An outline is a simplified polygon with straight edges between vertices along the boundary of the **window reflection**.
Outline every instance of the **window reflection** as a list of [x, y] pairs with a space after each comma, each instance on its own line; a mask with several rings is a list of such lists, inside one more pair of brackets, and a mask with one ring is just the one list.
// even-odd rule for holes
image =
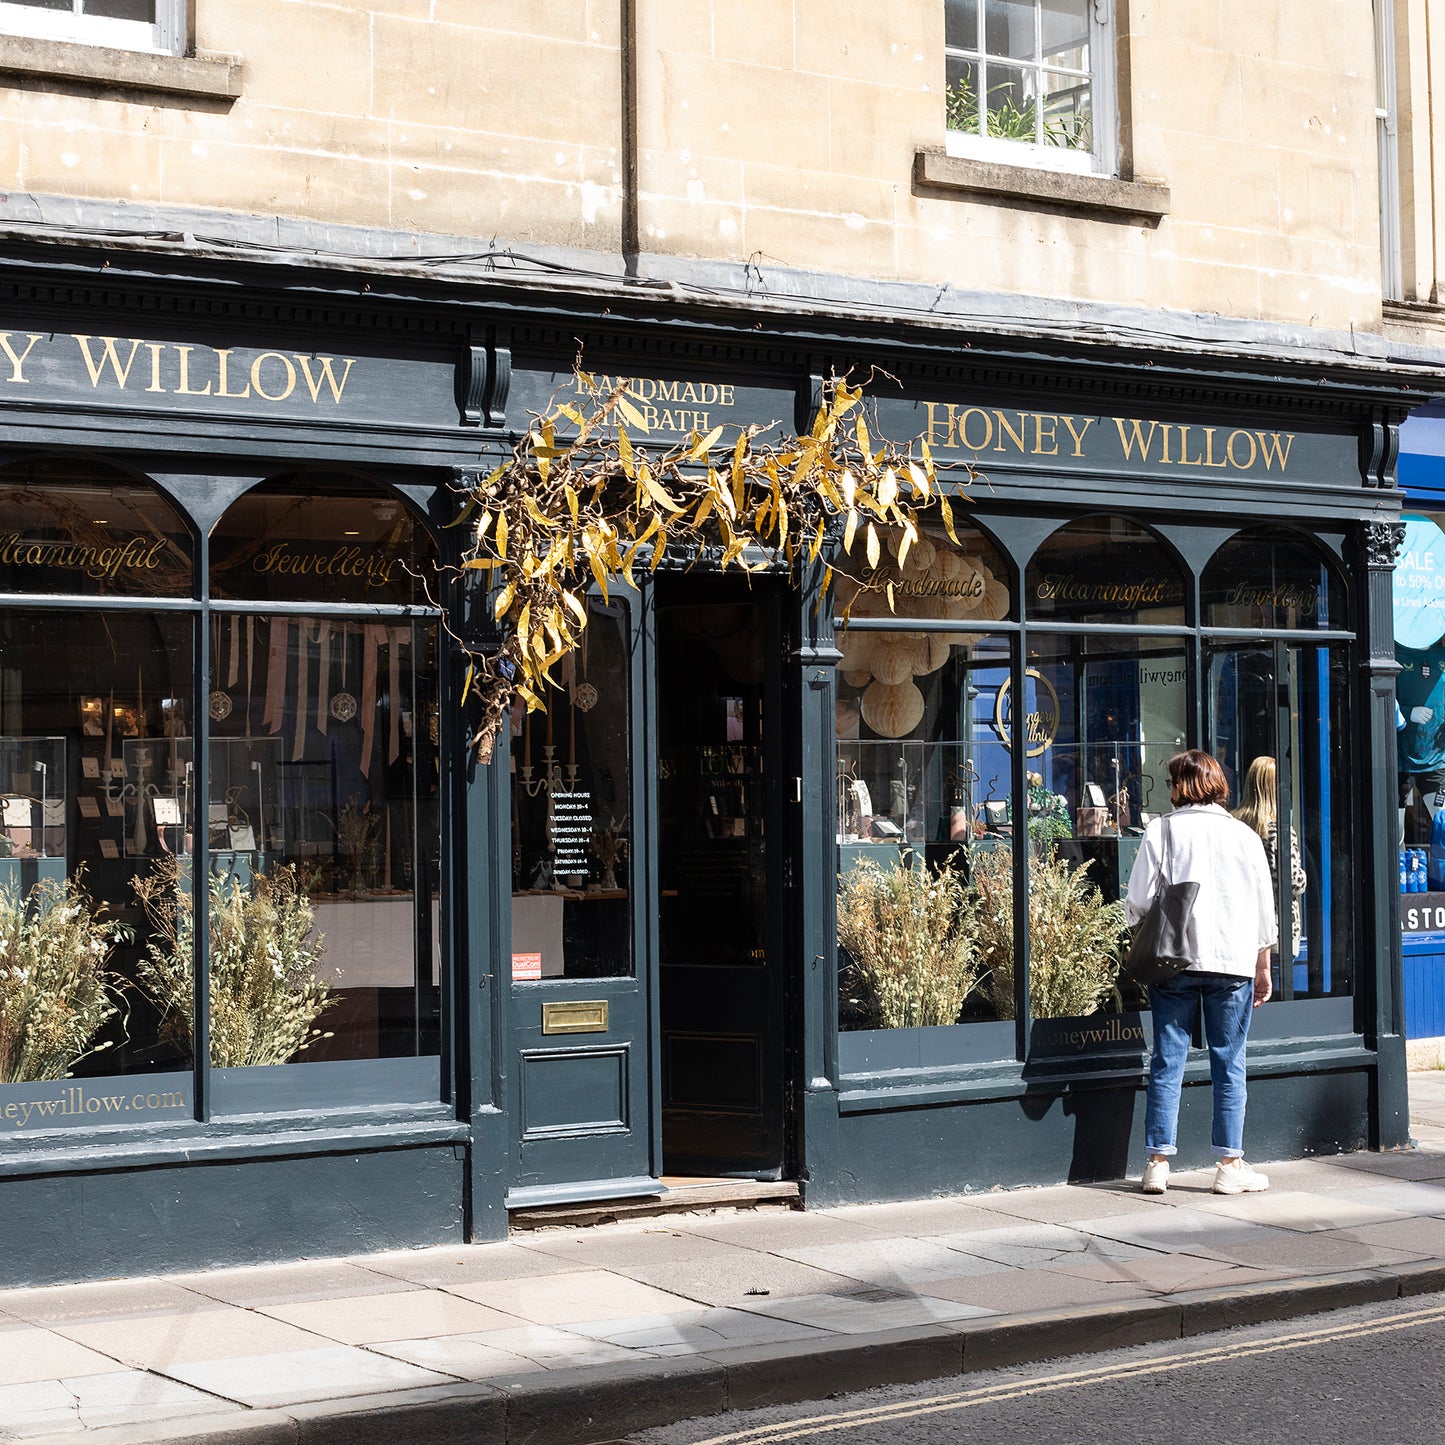
[[192, 764], [191, 618], [186, 614], [36, 610], [0, 612], [0, 1078], [6, 1082], [180, 1070], [190, 1062], [190, 1029], [177, 1026], [146, 983], [146, 962], [157, 938], [135, 890], [162, 875], [187, 876], [194, 842], [195, 780]]
[[515, 984], [554, 978], [624, 977], [632, 974], [630, 770], [630, 614], [626, 601], [592, 599], [581, 647], [558, 664], [559, 687], [549, 694], [547, 712], [528, 714], [520, 701], [514, 706], [511, 723], [512, 924], [512, 977]]
[[439, 965], [439, 776], [436, 629], [428, 623], [358, 623], [326, 617], [243, 616], [216, 620], [210, 712], [211, 763], [207, 825], [212, 857], [212, 1063], [218, 1066], [427, 1055], [437, 1051]]

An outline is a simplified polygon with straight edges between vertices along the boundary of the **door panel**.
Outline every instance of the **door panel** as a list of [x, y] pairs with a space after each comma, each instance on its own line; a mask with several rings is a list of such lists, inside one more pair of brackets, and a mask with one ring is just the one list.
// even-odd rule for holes
[[656, 619], [658, 657], [660, 949], [663, 1152], [666, 1172], [780, 1178], [784, 1162], [784, 775], [780, 697], [783, 649], [780, 588], [766, 582], [681, 578], [659, 582]]
[[[608, 603], [592, 598], [583, 649], [557, 669], [560, 687], [549, 696], [549, 717], [513, 715], [510, 772], [512, 856], [509, 1111], [514, 1119], [511, 1207], [567, 1199], [657, 1192], [651, 1080], [653, 1017], [648, 969], [651, 860], [646, 849], [634, 849], [634, 819], [648, 816], [647, 770], [633, 761], [646, 746], [645, 612], [640, 598], [615, 596]], [[566, 1005], [584, 1005], [582, 1024]]]

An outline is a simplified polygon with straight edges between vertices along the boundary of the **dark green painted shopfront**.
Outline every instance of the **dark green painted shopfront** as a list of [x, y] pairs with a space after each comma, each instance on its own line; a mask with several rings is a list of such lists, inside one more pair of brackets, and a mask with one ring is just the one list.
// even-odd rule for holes
[[[0, 283], [0, 928], [41, 942], [11, 949], [0, 1005], [0, 1283], [42, 1282], [503, 1236], [515, 1208], [660, 1193], [664, 1175], [797, 1181], [808, 1206], [1120, 1176], [1138, 1164], [1150, 1017], [1096, 948], [1069, 951], [1080, 918], [1108, 934], [1144, 823], [1168, 806], [1163, 764], [1180, 746], [1208, 747], [1240, 789], [1255, 758], [1276, 760], [1281, 825], [1296, 834], [1307, 884], [1281, 880], [1277, 998], [1257, 1015], [1250, 1047], [1252, 1157], [1401, 1145], [1408, 1137], [1399, 977], [1391, 573], [1397, 541], [1396, 428], [1430, 386], [1423, 367], [1260, 345], [1145, 348], [1102, 324], [1065, 342], [1015, 329], [800, 314], [616, 288], [596, 292], [286, 266], [11, 246]], [[585, 646], [563, 666], [548, 715], [514, 716], [489, 766], [468, 755], [461, 642], [486, 647], [488, 602], [455, 584], [457, 488], [571, 381], [579, 345], [591, 371], [629, 378], [655, 443], [718, 425], [805, 426], [831, 372], [874, 368], [872, 426], [898, 441], [925, 437], [962, 497], [956, 538], [931, 527], [903, 561], [882, 556], [898, 608], [818, 606], [819, 575], [660, 568], [635, 592], [592, 597]], [[837, 943], [840, 914], [908, 869], [952, 866], [976, 947], [942, 983]], [[1204, 1156], [1208, 1089], [1186, 1089], [1182, 1151]], [[75, 961], [104, 959], [104, 991]]]

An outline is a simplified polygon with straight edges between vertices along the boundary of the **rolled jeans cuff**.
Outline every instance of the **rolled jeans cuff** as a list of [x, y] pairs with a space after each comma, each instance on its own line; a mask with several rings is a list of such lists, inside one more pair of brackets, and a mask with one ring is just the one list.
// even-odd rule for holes
[[1219, 1146], [1211, 1146], [1212, 1154], [1220, 1160], [1243, 1159], [1243, 1151], [1239, 1148], [1227, 1148]]
[[1177, 1153], [1177, 1147], [1172, 1144], [1155, 1145], [1146, 1143], [1146, 1151], [1149, 1156], [1159, 1155], [1165, 1157], [1174, 1157]]

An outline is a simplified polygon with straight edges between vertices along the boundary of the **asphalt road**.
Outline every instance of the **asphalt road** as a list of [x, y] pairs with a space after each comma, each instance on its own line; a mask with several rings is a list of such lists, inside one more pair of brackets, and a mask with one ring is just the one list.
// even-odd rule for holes
[[628, 1445], [893, 1445], [1089, 1442], [1164, 1445], [1398, 1445], [1445, 1441], [1445, 1299], [1429, 1295], [1273, 1325], [1234, 1330], [1165, 1346], [1156, 1345], [847, 1396], [809, 1404], [711, 1417], [632, 1435]]

